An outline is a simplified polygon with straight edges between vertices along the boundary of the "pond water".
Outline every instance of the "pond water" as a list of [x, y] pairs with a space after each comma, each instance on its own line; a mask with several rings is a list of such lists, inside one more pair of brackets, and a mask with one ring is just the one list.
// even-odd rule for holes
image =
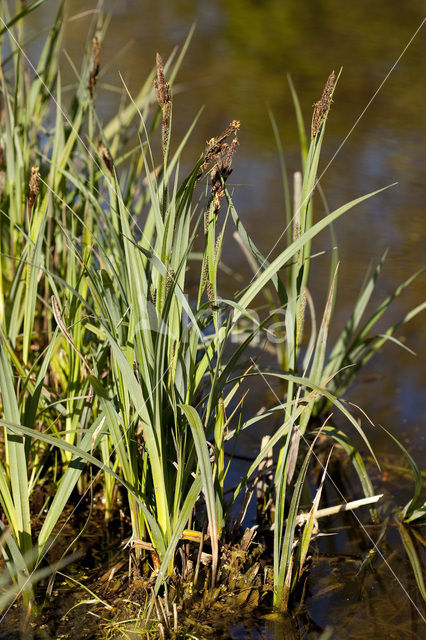
[[[375, 294], [377, 303], [391, 293], [397, 285], [425, 264], [426, 210], [426, 85], [424, 75], [426, 60], [425, 0], [342, 3], [338, 0], [303, 2], [295, 0], [117, 0], [104, 3], [112, 18], [101, 53], [102, 83], [96, 94], [103, 117], [113, 116], [117, 94], [107, 92], [106, 84], [120, 86], [119, 70], [134, 94], [153, 66], [157, 50], [166, 58], [175, 46], [182, 44], [192, 24], [196, 22], [195, 33], [180, 73], [175, 95], [174, 122], [176, 140], [187, 128], [202, 105], [206, 106], [186, 151], [185, 159], [197, 159], [207, 139], [220, 133], [231, 119], [241, 120], [240, 144], [234, 163], [235, 202], [240, 215], [263, 253], [275, 255], [283, 246], [284, 208], [278, 157], [267, 110], [269, 104], [278, 122], [290, 170], [300, 169], [296, 124], [286, 75], [290, 73], [298, 93], [306, 121], [310, 122], [312, 104], [319, 98], [330, 71], [343, 69], [328, 122], [320, 170], [321, 182], [331, 210], [360, 195], [395, 182], [399, 183], [339, 220], [336, 229], [341, 261], [338, 299], [332, 331], [336, 335], [349, 313], [368, 266], [377, 262], [386, 249], [390, 250]], [[387, 549], [394, 574], [402, 575], [400, 586], [383, 565], [360, 585], [349, 561], [325, 562], [327, 544], [319, 543], [320, 557], [313, 572], [307, 606], [319, 630], [336, 623], [339, 637], [376, 637], [421, 638], [425, 620], [408, 600], [405, 588], [420, 606], [396, 537], [391, 535]], [[425, 452], [426, 384], [426, 326], [424, 313], [405, 326], [397, 336], [418, 354], [414, 356], [389, 343], [367, 367], [357, 384], [346, 396], [363, 407], [376, 425], [380, 423], [396, 435], [421, 464]], [[73, 60], [81, 55], [95, 2], [74, 0], [68, 3], [64, 45]], [[426, 299], [426, 278], [423, 274], [394, 303], [382, 328], [402, 318], [408, 311]], [[328, 281], [329, 239], [323, 234], [315, 245], [328, 251], [316, 260], [312, 270], [312, 293], [322, 306]], [[228, 238], [224, 260], [233, 271], [249, 277], [245, 258]], [[395, 453], [395, 447], [378, 427], [366, 429], [378, 456]], [[230, 630], [231, 637], [291, 637], [275, 623], [258, 631]], [[50, 2], [30, 16], [31, 28], [37, 31], [48, 25], [56, 3]], [[243, 442], [248, 456], [259, 448], [256, 433]], [[238, 283], [227, 277], [223, 285], [223, 295], [232, 294]], [[342, 535], [333, 553], [349, 553], [349, 546]], [[369, 551], [364, 539], [351, 554]], [[400, 496], [401, 504], [409, 498], [409, 484]], [[64, 77], [73, 76], [64, 61]], [[324, 584], [324, 573], [335, 579]]]

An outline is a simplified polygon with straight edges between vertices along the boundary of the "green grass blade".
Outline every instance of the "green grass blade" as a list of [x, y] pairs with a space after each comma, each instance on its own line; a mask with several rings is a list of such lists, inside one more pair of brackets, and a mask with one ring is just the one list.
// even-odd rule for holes
[[[45, 552], [46, 545], [54, 527], [60, 518], [64, 510], [66, 504], [86, 464], [81, 458], [74, 456], [71, 462], [65, 472], [61, 477], [52, 502], [49, 506], [48, 511], [37, 540], [38, 548], [38, 558], [41, 559]], [[96, 435], [96, 430], [101, 423], [101, 418], [98, 418], [84, 435], [79, 444], [81, 450], [86, 452], [95, 447], [97, 442], [102, 435], [102, 429]], [[95, 434], [97, 439], [93, 441]]]
[[416, 582], [420, 593], [424, 601], [426, 602], [426, 589], [423, 576], [423, 568], [409, 532], [406, 526], [400, 524], [398, 528], [405, 551], [412, 567]]
[[165, 553], [162, 560], [162, 564], [155, 583], [155, 592], [157, 594], [167, 574], [168, 568], [173, 559], [174, 554], [178, 543], [181, 538], [184, 529], [189, 519], [192, 510], [202, 489], [202, 479], [201, 475], [198, 475], [193, 482], [190, 489], [187, 493], [184, 503], [180, 509], [178, 519], [174, 524], [172, 533]]
[[191, 428], [197, 453], [197, 460], [200, 470], [209, 523], [212, 551], [212, 586], [214, 586], [218, 563], [218, 524], [216, 516], [215, 495], [211, 463], [205, 435], [204, 429], [199, 416], [195, 408], [187, 405], [179, 405], [186, 417]]
[[[31, 522], [29, 504], [28, 479], [28, 467], [25, 449], [25, 441], [21, 434], [16, 435], [10, 432], [6, 423], [1, 423], [6, 427], [5, 436], [8, 458], [10, 483], [13, 497], [15, 521], [11, 522], [20, 551], [25, 555], [31, 548]], [[3, 346], [3, 338], [0, 338], [0, 389], [2, 398], [3, 410], [6, 420], [20, 425], [20, 415], [13, 382], [13, 374]]]
[[0, 424], [9, 429], [17, 435], [23, 434], [29, 437], [40, 440], [60, 449], [67, 451], [86, 462], [91, 464], [112, 476], [118, 483], [123, 485], [126, 489], [134, 498], [142, 510], [146, 519], [149, 524], [155, 543], [159, 552], [160, 556], [164, 555], [166, 549], [161, 531], [156, 521], [140, 498], [136, 490], [110, 468], [106, 466], [98, 459], [80, 448], [70, 444], [67, 442], [56, 437], [16, 424], [0, 420]]
[[[30, 5], [26, 7], [15, 16], [11, 19], [0, 29], [0, 37], [14, 25], [27, 15], [36, 9], [48, 0], [37, 0]], [[3, 18], [0, 18], [2, 21], [4, 23]]]
[[302, 167], [304, 168], [306, 164], [308, 151], [308, 146], [305, 125], [299, 99], [290, 75], [287, 76], [287, 77], [295, 111], [298, 130], [302, 161]]
[[[254, 281], [243, 295], [239, 301], [240, 307], [247, 308], [256, 296], [262, 289], [277, 273], [303, 246], [325, 228], [333, 221], [352, 208], [369, 198], [389, 188], [394, 185], [388, 185], [388, 186], [355, 199], [339, 208], [315, 224], [307, 230], [289, 247], [279, 255]], [[234, 316], [234, 323], [238, 320], [241, 314], [237, 312]]]
[[420, 497], [421, 495], [423, 482], [422, 481], [422, 475], [418, 466], [414, 459], [400, 441], [389, 431], [382, 426], [382, 428], [391, 439], [395, 442], [409, 462], [413, 473], [414, 481], [414, 491], [412, 499], [407, 503], [402, 512], [402, 518], [405, 522], [409, 522], [414, 511], [419, 507], [422, 502]]

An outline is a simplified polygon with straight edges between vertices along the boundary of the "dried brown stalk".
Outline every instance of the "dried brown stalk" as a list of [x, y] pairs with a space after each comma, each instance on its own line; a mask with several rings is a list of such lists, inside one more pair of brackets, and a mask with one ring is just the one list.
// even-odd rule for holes
[[326, 116], [330, 109], [332, 101], [332, 95], [336, 76], [333, 70], [326, 83], [321, 99], [314, 104], [314, 109], [312, 123], [312, 137], [316, 136]]
[[99, 57], [100, 47], [98, 38], [95, 36], [92, 41], [92, 65], [88, 83], [88, 88], [90, 95], [91, 99], [93, 99], [94, 91], [99, 73]]

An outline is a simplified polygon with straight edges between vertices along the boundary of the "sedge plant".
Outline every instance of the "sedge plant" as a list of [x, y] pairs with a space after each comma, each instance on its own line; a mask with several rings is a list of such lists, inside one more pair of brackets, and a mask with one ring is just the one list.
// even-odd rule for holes
[[[207, 540], [211, 550], [211, 581], [214, 586], [221, 538], [232, 506], [247, 480], [274, 448], [278, 461], [275, 473], [274, 605], [284, 611], [303, 567], [321, 486], [299, 547], [295, 552], [296, 517], [314, 444], [310, 446], [296, 473], [300, 444], [313, 414], [329, 403], [340, 409], [369, 448], [365, 433], [338, 398], [347, 381], [338, 378], [340, 368], [359, 355], [359, 345], [368, 349], [359, 356], [365, 360], [371, 352], [362, 331], [355, 348], [343, 343], [326, 364], [326, 345], [338, 277], [334, 274], [319, 330], [308, 350], [303, 369], [299, 367], [313, 238], [371, 194], [357, 198], [314, 222], [312, 200], [324, 132], [335, 84], [333, 74], [315, 108], [309, 149], [302, 137], [303, 171], [287, 247], [270, 263], [261, 255], [236, 212], [227, 184], [238, 141], [239, 121], [232, 121], [221, 134], [212, 138], [189, 171], [182, 178], [181, 153], [196, 124], [196, 118], [181, 141], [174, 142], [172, 86], [190, 38], [179, 55], [164, 63], [159, 55], [152, 73], [134, 99], [125, 88], [127, 103], [111, 121], [103, 125], [96, 112], [96, 96], [101, 87], [100, 61], [106, 22], [98, 16], [69, 105], [64, 96], [59, 69], [63, 2], [36, 67], [28, 74], [20, 19], [6, 15], [1, 37], [9, 39], [9, 65], [1, 75], [3, 104], [0, 215], [0, 376], [2, 441], [0, 500], [12, 533], [2, 548], [12, 575], [28, 602], [33, 595], [31, 575], [48, 553], [61, 516], [72, 495], [84, 496], [90, 486], [87, 465], [95, 469], [105, 497], [105, 519], [112, 515], [118, 485], [127, 496], [132, 532], [130, 541], [137, 553], [147, 549], [157, 572], [155, 592], [175, 569], [175, 551], [181, 540]], [[247, 348], [265, 327], [262, 321], [236, 347], [234, 339], [242, 319], [252, 317], [251, 308], [263, 291], [285, 311], [285, 340], [280, 349], [280, 369], [262, 372], [246, 362]], [[225, 463], [225, 447], [242, 431], [275, 414], [282, 421], [227, 502], [224, 487], [231, 462]], [[221, 268], [224, 237], [229, 226], [235, 227], [256, 268], [253, 280], [230, 300], [221, 298]], [[273, 408], [259, 416], [240, 419], [241, 383], [261, 373], [285, 382], [286, 392]], [[347, 446], [367, 495], [373, 494], [363, 461], [344, 433], [326, 424], [323, 431]], [[47, 488], [38, 531], [33, 532], [32, 493], [39, 484]], [[188, 269], [199, 277], [194, 295], [188, 284]], [[358, 320], [365, 306], [365, 294], [354, 312]], [[203, 245], [200, 253], [193, 251], [197, 234]]]

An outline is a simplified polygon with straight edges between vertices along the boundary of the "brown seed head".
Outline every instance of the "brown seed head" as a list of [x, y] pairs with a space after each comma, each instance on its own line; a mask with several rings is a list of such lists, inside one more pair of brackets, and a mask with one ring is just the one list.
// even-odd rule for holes
[[209, 266], [207, 258], [204, 263], [202, 268], [201, 279], [201, 289], [203, 292], [206, 285], [206, 284], [208, 276], [208, 270]]
[[238, 146], [238, 141], [237, 137], [235, 137], [229, 146], [223, 161], [222, 173], [227, 173], [227, 177], [229, 176], [232, 170], [230, 167], [232, 162], [232, 158], [235, 151], [237, 144]]
[[312, 123], [312, 137], [316, 136], [331, 106], [332, 100], [332, 94], [335, 82], [335, 72], [333, 71], [330, 75], [326, 83], [321, 99], [314, 104], [314, 109]]
[[113, 161], [109, 152], [101, 140], [98, 143], [98, 150], [101, 157], [107, 168], [112, 175], [113, 175], [114, 171], [114, 166]]
[[[198, 176], [199, 178], [204, 173], [212, 162], [214, 162], [213, 168], [211, 169], [210, 176], [212, 187], [211, 196], [212, 194], [213, 209], [215, 216], [219, 213], [221, 202], [225, 192], [223, 186], [232, 171], [231, 166], [233, 155], [238, 144], [238, 131], [240, 127], [240, 122], [234, 119], [221, 135], [208, 141], [203, 163], [202, 164]], [[226, 140], [230, 135], [234, 136], [230, 144]]]
[[170, 103], [170, 97], [169, 84], [165, 80], [164, 71], [164, 67], [162, 59], [159, 53], [157, 53], [156, 57], [157, 77], [154, 81], [154, 85], [156, 90], [157, 98], [159, 105], [163, 110], [169, 101]]
[[36, 198], [39, 192], [39, 181], [40, 177], [39, 168], [37, 165], [34, 165], [31, 170], [31, 174], [29, 184], [29, 206], [30, 210], [33, 208]]
[[167, 274], [165, 286], [166, 292], [167, 294], [169, 290], [174, 281], [175, 273], [173, 269], [168, 269]]
[[165, 81], [163, 60], [158, 52], [156, 58], [157, 76], [154, 81], [154, 85], [156, 90], [157, 99], [162, 111], [162, 146], [164, 155], [166, 156], [169, 137], [169, 125], [171, 109], [171, 100], [169, 83]]
[[213, 288], [212, 284], [208, 279], [206, 285], [207, 296], [210, 303], [214, 303], [215, 301], [215, 297]]
[[[211, 178], [213, 185], [219, 177], [219, 183], [220, 181], [220, 174], [224, 180], [230, 175], [231, 171], [230, 167], [233, 154], [238, 143], [237, 137], [240, 126], [240, 122], [234, 119], [227, 127], [222, 134], [215, 138], [208, 139], [204, 156], [204, 160], [200, 168], [197, 178], [200, 178], [206, 171], [211, 163], [215, 161], [215, 166], [211, 174]], [[224, 141], [231, 135], [235, 135], [230, 145]], [[219, 175], [215, 174], [219, 171]]]
[[92, 65], [88, 83], [88, 88], [91, 98], [93, 99], [94, 88], [96, 84], [99, 72], [99, 57], [100, 47], [98, 38], [95, 36], [92, 41]]

